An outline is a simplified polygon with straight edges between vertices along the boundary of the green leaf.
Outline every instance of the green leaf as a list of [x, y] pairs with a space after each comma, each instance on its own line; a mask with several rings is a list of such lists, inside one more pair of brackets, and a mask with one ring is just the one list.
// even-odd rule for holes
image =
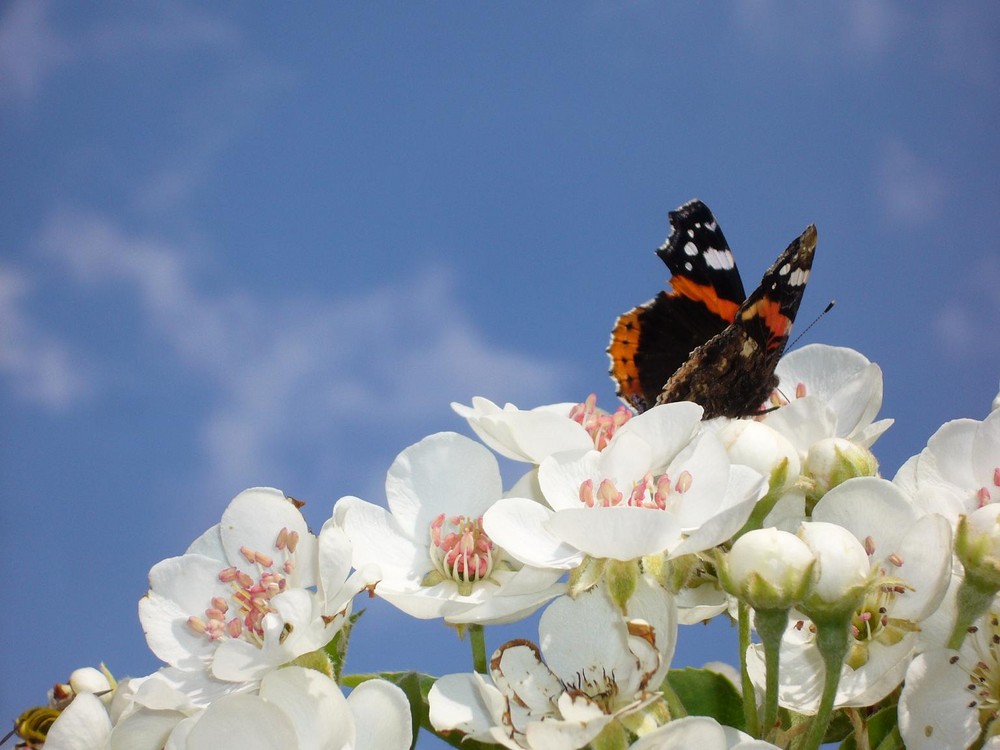
[[669, 685], [678, 696], [689, 714], [713, 717], [722, 724], [742, 730], [745, 726], [742, 699], [735, 685], [728, 679], [720, 674], [703, 669], [687, 668], [670, 670], [667, 678]]

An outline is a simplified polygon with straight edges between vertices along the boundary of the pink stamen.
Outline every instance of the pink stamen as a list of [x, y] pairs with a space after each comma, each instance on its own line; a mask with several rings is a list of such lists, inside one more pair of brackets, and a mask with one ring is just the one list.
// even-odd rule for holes
[[570, 411], [569, 417], [581, 425], [592, 439], [597, 450], [602, 450], [606, 447], [617, 430], [629, 420], [633, 415], [623, 404], [611, 415], [597, 408], [596, 403], [597, 399], [596, 394], [591, 393], [583, 403], [573, 406]]
[[795, 391], [795, 395], [796, 399], [804, 398], [807, 394], [807, 389], [805, 383], [799, 382], [796, 386]]

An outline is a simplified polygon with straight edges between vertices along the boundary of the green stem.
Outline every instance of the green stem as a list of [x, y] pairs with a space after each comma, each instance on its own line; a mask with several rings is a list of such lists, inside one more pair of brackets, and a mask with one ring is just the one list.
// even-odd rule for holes
[[759, 720], [757, 712], [755, 690], [747, 668], [747, 652], [750, 646], [750, 623], [749, 606], [744, 602], [740, 601], [738, 608], [738, 620], [742, 691], [744, 715], [747, 733], [754, 737], [760, 737], [760, 731]]
[[962, 644], [972, 623], [988, 610], [996, 592], [995, 588], [981, 583], [967, 572], [961, 584], [957, 596], [957, 613], [955, 625], [946, 647], [957, 650]]
[[844, 658], [847, 652], [849, 641], [849, 622], [838, 618], [832, 618], [824, 621], [813, 621], [817, 629], [816, 643], [824, 662], [825, 671], [823, 692], [818, 712], [813, 718], [806, 737], [799, 750], [818, 750], [820, 746], [833, 714], [833, 709], [840, 678]]
[[469, 635], [472, 652], [474, 671], [483, 674], [487, 674], [488, 669], [487, 664], [485, 641], [484, 626], [477, 624], [468, 625], [469, 629]]
[[754, 624], [764, 648], [766, 671], [766, 684], [763, 722], [761, 727], [765, 740], [777, 725], [779, 678], [780, 644], [788, 622], [788, 610], [756, 610]]

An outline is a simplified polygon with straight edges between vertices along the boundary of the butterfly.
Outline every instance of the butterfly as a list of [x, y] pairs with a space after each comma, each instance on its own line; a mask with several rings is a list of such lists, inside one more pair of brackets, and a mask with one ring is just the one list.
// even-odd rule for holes
[[664, 402], [693, 401], [704, 407], [703, 418], [752, 416], [760, 413], [779, 382], [774, 370], [783, 352], [810, 273], [818, 235], [812, 224], [781, 253], [764, 275], [760, 285], [747, 297], [732, 253], [714, 215], [704, 203], [694, 199], [669, 214], [671, 230], [664, 244], [656, 252], [670, 270], [672, 291], [661, 291], [651, 300], [621, 315], [615, 322], [608, 351], [611, 361], [610, 375], [617, 385], [617, 395], [639, 413]]

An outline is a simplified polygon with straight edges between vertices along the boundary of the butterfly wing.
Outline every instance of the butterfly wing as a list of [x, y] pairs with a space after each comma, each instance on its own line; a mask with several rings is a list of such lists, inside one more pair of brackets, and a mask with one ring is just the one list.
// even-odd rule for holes
[[778, 258], [765, 274], [760, 285], [739, 308], [731, 325], [694, 350], [688, 359], [673, 373], [656, 399], [656, 404], [689, 400], [703, 405], [705, 419], [719, 416], [738, 417], [757, 414], [778, 383], [774, 371], [784, 349], [808, 279], [816, 246], [817, 232], [811, 224]]
[[692, 351], [723, 331], [733, 320], [746, 295], [729, 246], [713, 214], [703, 202], [694, 200], [669, 213], [671, 230], [667, 239], [657, 253], [670, 270], [672, 291], [659, 293], [654, 299], [625, 313], [616, 320], [608, 350], [611, 361], [610, 373], [617, 386], [617, 396], [640, 412], [653, 406], [668, 380], [688, 359]]

